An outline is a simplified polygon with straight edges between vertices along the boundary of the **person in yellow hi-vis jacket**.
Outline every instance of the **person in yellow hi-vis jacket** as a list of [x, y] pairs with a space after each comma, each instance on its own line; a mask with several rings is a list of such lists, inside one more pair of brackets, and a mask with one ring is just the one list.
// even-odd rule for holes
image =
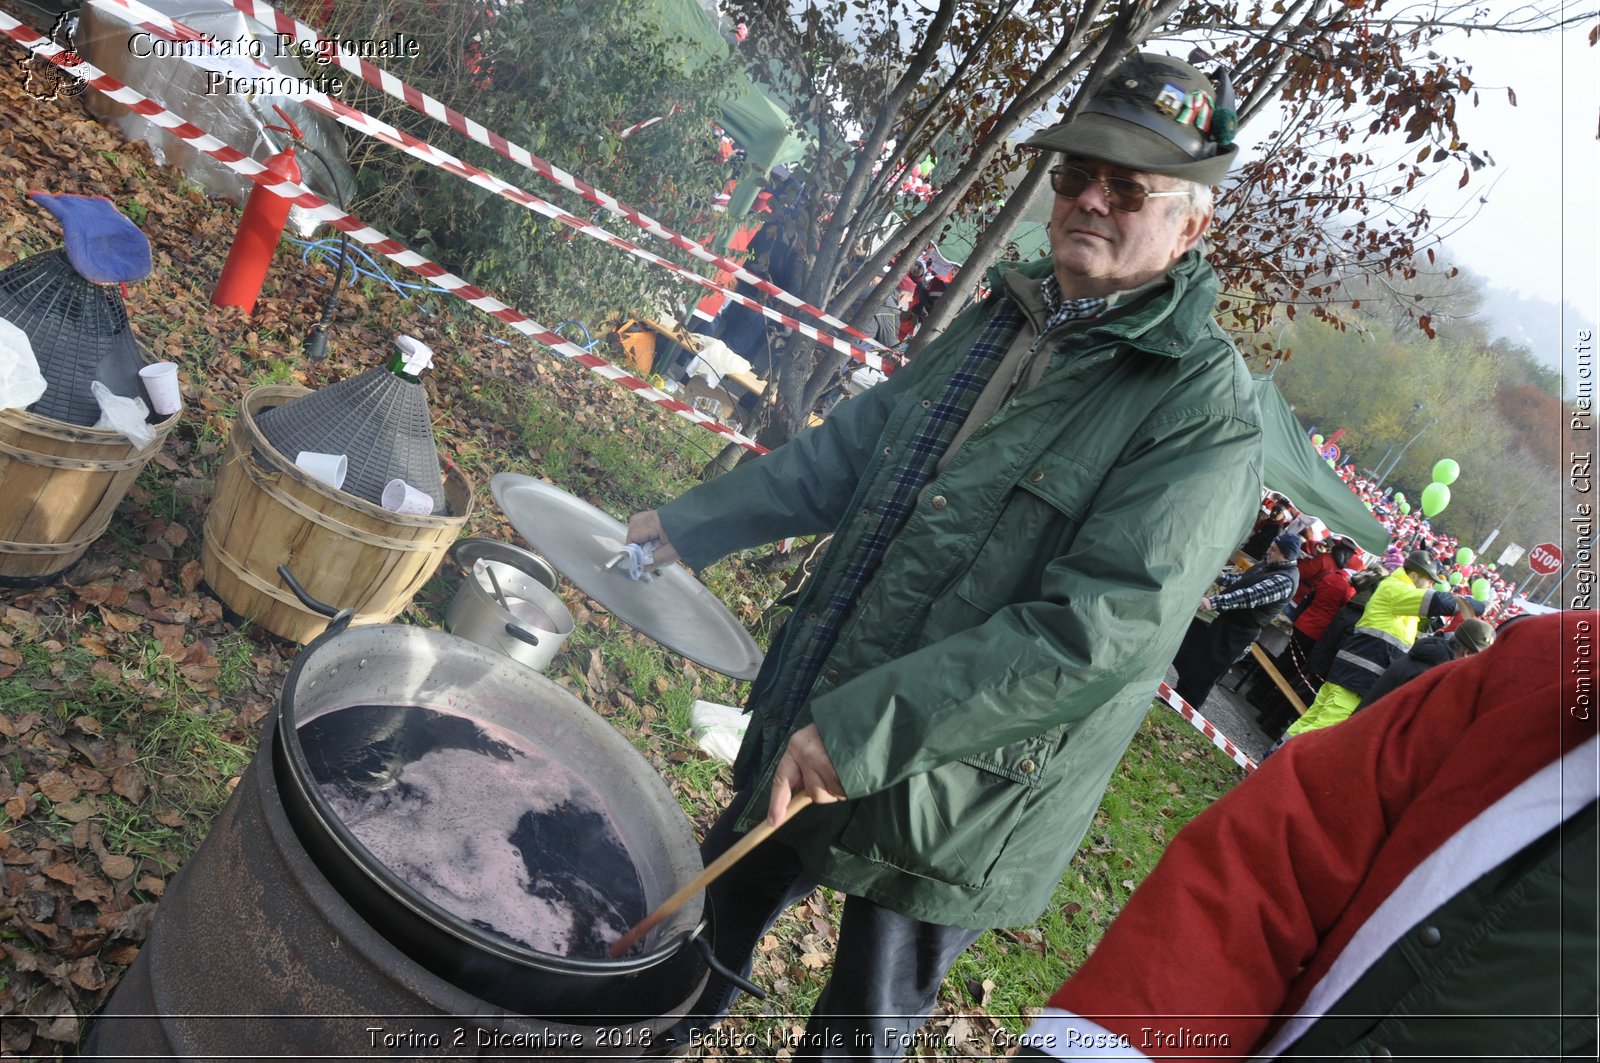
[[1287, 729], [1285, 739], [1344, 721], [1355, 711], [1363, 696], [1391, 664], [1408, 652], [1415, 640], [1422, 617], [1455, 615], [1460, 605], [1456, 596], [1438, 591], [1431, 585], [1438, 579], [1437, 562], [1429, 552], [1419, 550], [1409, 553], [1401, 568], [1387, 576], [1374, 592], [1355, 628], [1335, 657], [1326, 679], [1306, 713]]

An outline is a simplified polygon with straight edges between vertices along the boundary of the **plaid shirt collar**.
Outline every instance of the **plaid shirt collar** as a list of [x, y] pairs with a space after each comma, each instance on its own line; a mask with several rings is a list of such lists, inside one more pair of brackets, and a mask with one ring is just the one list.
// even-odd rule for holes
[[1041, 282], [1040, 293], [1046, 305], [1046, 318], [1040, 330], [1041, 337], [1065, 322], [1076, 319], [1098, 317], [1110, 307], [1110, 298], [1102, 296], [1071, 300], [1063, 300], [1057, 277], [1051, 272]]

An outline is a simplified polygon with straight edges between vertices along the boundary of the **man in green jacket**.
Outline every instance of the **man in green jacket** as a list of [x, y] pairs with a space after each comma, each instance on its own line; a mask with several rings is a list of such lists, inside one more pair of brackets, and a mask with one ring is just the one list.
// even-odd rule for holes
[[[913, 362], [784, 447], [629, 520], [630, 542], [661, 541], [656, 557], [702, 567], [733, 551], [793, 535], [833, 532], [829, 549], [770, 651], [748, 701], [752, 719], [733, 774], [737, 796], [701, 846], [708, 861], [764, 817], [781, 822], [795, 793], [816, 801], [709, 889], [718, 955], [748, 972], [753, 947], [784, 908], [823, 883], [847, 895], [832, 979], [815, 1006], [799, 1058], [897, 1058], [934, 1004], [946, 969], [983, 928], [1030, 923], [1040, 915], [1089, 826], [1114, 767], [1134, 735], [1203, 591], [1248, 531], [1261, 491], [1261, 420], [1244, 364], [1212, 316], [1220, 284], [1196, 247], [1212, 218], [1211, 191], [1233, 160], [1231, 95], [1184, 62], [1138, 54], [1117, 67], [1075, 120], [1034, 137], [1029, 146], [1064, 153], [1053, 170], [1052, 258], [991, 275], [991, 294]], [[679, 1032], [690, 1046], [731, 1003], [735, 991], [716, 981]]]

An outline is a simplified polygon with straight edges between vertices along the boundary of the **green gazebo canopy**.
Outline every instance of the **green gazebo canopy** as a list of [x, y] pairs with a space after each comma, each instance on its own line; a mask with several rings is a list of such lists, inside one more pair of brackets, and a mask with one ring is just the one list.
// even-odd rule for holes
[[1365, 551], [1381, 555], [1391, 543], [1389, 533], [1318, 453], [1292, 413], [1292, 408], [1268, 376], [1253, 377], [1262, 414], [1265, 443], [1265, 486], [1285, 496], [1301, 511], [1321, 519], [1331, 531], [1350, 538]]

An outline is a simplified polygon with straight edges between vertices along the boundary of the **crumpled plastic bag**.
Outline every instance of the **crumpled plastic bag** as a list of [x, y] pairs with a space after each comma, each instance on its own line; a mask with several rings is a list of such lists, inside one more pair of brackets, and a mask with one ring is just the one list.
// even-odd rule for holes
[[99, 404], [102, 415], [93, 428], [116, 431], [125, 436], [134, 447], [142, 451], [156, 439], [156, 432], [147, 422], [149, 411], [143, 400], [136, 397], [117, 396], [98, 380], [90, 384], [91, 392]]
[[748, 373], [752, 371], [752, 365], [748, 360], [739, 355], [723, 341], [710, 337], [696, 336], [697, 352], [695, 358], [690, 361], [687, 370], [689, 376], [700, 376], [712, 387], [718, 386], [723, 376], [729, 373]]
[[39, 401], [47, 389], [47, 383], [40, 370], [28, 337], [8, 319], [0, 317], [0, 408], [24, 409]]
[[741, 709], [697, 699], [692, 708], [689, 734], [701, 748], [714, 758], [733, 764], [742, 743], [750, 717]]

